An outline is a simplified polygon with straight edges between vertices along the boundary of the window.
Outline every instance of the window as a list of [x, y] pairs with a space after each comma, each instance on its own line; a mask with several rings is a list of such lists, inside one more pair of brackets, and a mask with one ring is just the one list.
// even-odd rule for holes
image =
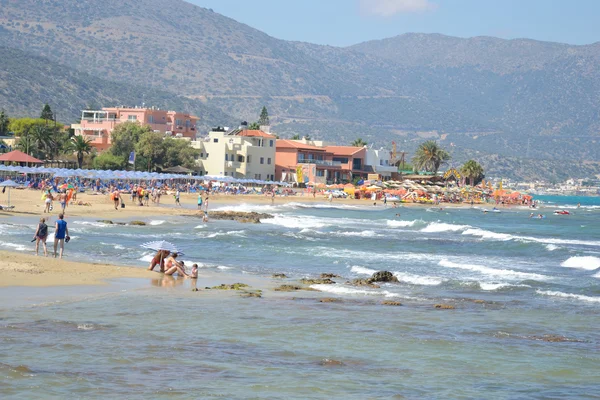
[[238, 162], [242, 162], [243, 164], [244, 160], [244, 156], [242, 155], [238, 155], [237, 160]]
[[182, 119], [176, 119], [176, 125], [178, 126], [182, 126]]
[[229, 160], [228, 155], [229, 154], [225, 153], [225, 161], [228, 161]]
[[260, 164], [264, 164], [264, 157], [260, 157]]
[[204, 157], [204, 153], [200, 153], [200, 158], [203, 158]]
[[148, 122], [149, 124], [153, 124], [154, 122], [154, 117], [153, 115], [149, 115], [148, 118]]
[[247, 163], [251, 163], [251, 157], [249, 154], [247, 157]]
[[137, 116], [135, 115], [128, 115], [128, 120], [131, 121], [137, 121]]
[[270, 147], [273, 147], [274, 143], [274, 140], [270, 140]]
[[218, 138], [214, 138], [213, 141], [214, 143], [218, 143]]
[[185, 123], [186, 128], [190, 128], [190, 120], [186, 120]]
[[267, 160], [267, 164], [269, 164], [270, 166], [271, 162], [271, 158], [268, 158]]
[[324, 170], [317, 170], [316, 172], [316, 176], [320, 177], [324, 177]]
[[345, 164], [347, 164], [349, 160], [347, 159], [349, 158], [339, 157], [333, 157], [333, 161], [338, 162]]

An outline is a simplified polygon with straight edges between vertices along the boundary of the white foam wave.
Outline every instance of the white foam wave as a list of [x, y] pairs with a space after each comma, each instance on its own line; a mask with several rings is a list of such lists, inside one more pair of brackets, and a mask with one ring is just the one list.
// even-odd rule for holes
[[480, 265], [456, 263], [443, 258], [438, 264], [443, 267], [459, 269], [468, 270], [480, 273], [484, 275], [493, 276], [499, 276], [508, 279], [528, 279], [541, 280], [548, 279], [547, 276], [539, 274], [516, 271], [508, 269], [496, 269]]
[[589, 270], [594, 270], [600, 268], [600, 258], [592, 256], [574, 256], [564, 261], [561, 265], [563, 267], [580, 269]]
[[347, 232], [339, 231], [332, 233], [335, 235], [349, 237], [380, 237], [385, 236], [381, 234], [377, 234], [375, 231], [371, 230], [364, 230], [366, 231], [354, 232]]
[[233, 267], [223, 266], [218, 266], [217, 269], [222, 270], [229, 270], [234, 269]]
[[438, 277], [430, 276], [423, 276], [406, 273], [398, 272], [393, 272], [394, 276], [396, 276], [399, 281], [411, 284], [417, 285], [432, 286], [436, 286], [442, 284], [444, 281], [444, 279]]
[[[110, 246], [117, 250], [125, 250], [126, 248], [127, 247], [118, 244], [110, 243], [100, 242], [101, 245]], [[73, 239], [73, 237], [70, 238]]]
[[560, 247], [556, 245], [552, 244], [548, 244], [545, 246], [548, 251], [553, 251], [559, 249]]
[[577, 299], [578, 300], [590, 302], [596, 302], [596, 303], [600, 302], [600, 297], [596, 297], [581, 295], [574, 294], [570, 293], [566, 293], [555, 291], [548, 291], [536, 290], [536, 293], [543, 295], [556, 297], [567, 298]]
[[270, 224], [275, 225], [282, 226], [286, 228], [322, 228], [328, 225], [318, 218], [310, 217], [288, 216], [279, 215], [275, 215], [275, 217], [271, 219], [265, 219], [260, 221], [264, 224]]
[[274, 205], [256, 204], [241, 203], [236, 205], [229, 205], [218, 207], [212, 208], [208, 211], [223, 211], [246, 212], [262, 212], [260, 213], [268, 212], [272, 212], [283, 211], [283, 207]]
[[139, 261], [150, 262], [153, 260], [154, 256], [154, 254], [148, 254], [150, 255], [145, 255], [138, 259]]
[[419, 222], [424, 222], [420, 220], [405, 221], [407, 220], [387, 220], [387, 226], [392, 227], [411, 227], [415, 225], [415, 224]]
[[74, 224], [84, 225], [98, 227], [103, 227], [101, 228], [109, 227], [113, 226], [113, 224], [103, 223], [103, 222], [83, 221], [73, 221]]
[[203, 229], [207, 227], [208, 225], [206, 224], [202, 224], [204, 225], [198, 225], [193, 228], [195, 229]]
[[479, 282], [479, 285], [482, 290], [487, 291], [494, 291], [500, 289], [512, 287], [525, 287], [529, 288], [532, 286], [528, 285], [521, 284], [499, 283]]
[[352, 266], [350, 270], [351, 272], [362, 275], [371, 275], [376, 272], [378, 271], [376, 270], [375, 270], [359, 266]]
[[28, 249], [28, 247], [22, 244], [19, 244], [7, 242], [2, 242], [1, 245], [4, 246], [9, 247], [15, 250], [20, 251], [27, 251]]
[[468, 225], [458, 225], [446, 223], [437, 222], [433, 222], [421, 230], [421, 232], [432, 233], [446, 232], [451, 231], [451, 232], [462, 231], [471, 227]]
[[207, 235], [206, 238], [215, 238], [221, 236], [228, 236], [245, 237], [245, 233], [244, 229], [239, 231], [217, 232]]
[[498, 233], [477, 228], [466, 229], [462, 234], [465, 235], [478, 236], [484, 239], [488, 239], [504, 241], [510, 240], [515, 238], [515, 236], [508, 234]]
[[161, 220], [151, 220], [149, 223], [149, 225], [155, 226], [164, 224], [167, 221]]

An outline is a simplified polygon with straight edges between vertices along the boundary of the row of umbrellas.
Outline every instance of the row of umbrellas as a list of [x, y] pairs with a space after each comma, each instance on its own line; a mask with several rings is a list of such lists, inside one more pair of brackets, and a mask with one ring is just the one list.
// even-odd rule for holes
[[248, 179], [236, 178], [228, 176], [217, 176], [213, 175], [197, 176], [163, 173], [138, 171], [108, 170], [95, 170], [73, 169], [58, 168], [36, 167], [28, 167], [4, 165], [0, 165], [0, 172], [2, 171], [31, 174], [49, 174], [55, 177], [60, 177], [64, 178], [77, 177], [93, 179], [118, 179], [141, 180], [161, 180], [178, 179], [207, 180], [233, 183], [289, 186], [289, 183], [266, 180]]

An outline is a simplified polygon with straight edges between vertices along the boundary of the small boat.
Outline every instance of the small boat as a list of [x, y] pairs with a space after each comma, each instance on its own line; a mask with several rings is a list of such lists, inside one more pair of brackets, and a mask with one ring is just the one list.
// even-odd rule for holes
[[556, 215], [570, 215], [570, 212], [566, 210], [555, 210], [554, 213]]

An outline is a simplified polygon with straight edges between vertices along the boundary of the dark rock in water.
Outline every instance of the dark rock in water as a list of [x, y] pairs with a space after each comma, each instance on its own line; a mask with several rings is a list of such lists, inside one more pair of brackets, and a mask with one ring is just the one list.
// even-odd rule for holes
[[129, 222], [129, 225], [138, 226], [145, 226], [146, 224], [145, 222], [141, 221], [133, 221]]
[[364, 286], [372, 288], [380, 288], [380, 286], [372, 283], [370, 282], [370, 278], [366, 279], [360, 278], [358, 278], [351, 281], [345, 283], [347, 284], [355, 286]]
[[109, 220], [98, 220], [96, 221], [102, 223], [107, 224], [113, 224], [113, 221]]
[[313, 291], [315, 290], [309, 287], [305, 287], [296, 285], [291, 285], [285, 284], [277, 287], [272, 290], [277, 291], [288, 292], [302, 290], [309, 291]]
[[262, 298], [262, 294], [260, 291], [257, 291], [253, 292], [244, 292], [240, 294], [241, 297], [246, 298]]
[[566, 337], [560, 335], [548, 334], [544, 334], [546, 335], [538, 336], [531, 336], [528, 338], [535, 340], [543, 341], [548, 342], [580, 342], [580, 340], [574, 339], [570, 339]]
[[220, 284], [222, 285], [212, 287], [212, 289], [227, 290], [240, 290], [243, 288], [250, 287], [246, 284], [240, 283], [235, 283], [233, 284]]
[[200, 291], [200, 289], [196, 288], [192, 288], [191, 291], [194, 292]]
[[[209, 218], [215, 220], [233, 220], [244, 223], [260, 223], [260, 219], [265, 219], [274, 218], [274, 216], [270, 214], [253, 212], [247, 212], [225, 211], [214, 211], [209, 213]], [[200, 213], [197, 215], [203, 217], [205, 213]]]
[[336, 303], [342, 302], [342, 300], [338, 298], [333, 298], [327, 297], [329, 298], [323, 298], [319, 299], [319, 302], [324, 303], [331, 303], [338, 302]]
[[378, 271], [373, 274], [369, 280], [370, 283], [379, 282], [399, 282], [398, 280], [391, 272], [387, 271]]
[[397, 306], [402, 306], [402, 303], [397, 301], [386, 300], [381, 302], [382, 305]]
[[436, 304], [433, 306], [437, 309], [454, 309], [456, 308], [452, 305], [446, 304]]
[[306, 278], [301, 280], [301, 283], [308, 285], [317, 284], [335, 284], [335, 282], [328, 278], [324, 279], [306, 279]]
[[332, 359], [325, 358], [319, 362], [319, 365], [324, 366], [342, 366], [346, 365], [341, 361]]
[[276, 274], [272, 274], [272, 278], [289, 278], [283, 273], [274, 273]]
[[340, 278], [342, 277], [336, 274], [330, 273], [321, 273], [320, 277], [324, 279], [327, 278]]

